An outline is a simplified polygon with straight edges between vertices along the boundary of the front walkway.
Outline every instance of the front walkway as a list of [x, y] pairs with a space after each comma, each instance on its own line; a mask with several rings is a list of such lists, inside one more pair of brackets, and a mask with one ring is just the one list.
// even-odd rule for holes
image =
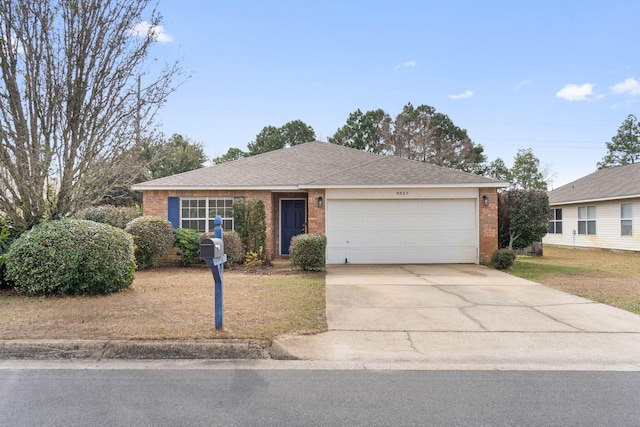
[[310, 360], [379, 363], [396, 362], [419, 362], [437, 369], [457, 368], [516, 369], [567, 369], [640, 370], [640, 316], [539, 285], [483, 266], [461, 265], [352, 266], [329, 266], [327, 276], [327, 298], [328, 332], [313, 336], [289, 337], [274, 341], [272, 352], [275, 357]]

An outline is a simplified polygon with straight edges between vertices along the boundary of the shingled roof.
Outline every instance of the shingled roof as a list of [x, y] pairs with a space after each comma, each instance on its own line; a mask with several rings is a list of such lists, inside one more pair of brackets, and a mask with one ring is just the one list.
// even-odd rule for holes
[[549, 201], [551, 205], [585, 202], [623, 198], [627, 198], [640, 197], [640, 164], [631, 164], [628, 165], [599, 170], [591, 174], [549, 192]]
[[506, 187], [507, 183], [476, 175], [433, 165], [392, 156], [383, 156], [324, 142], [315, 141], [266, 153], [137, 184], [132, 188], [136, 190], [222, 189], [258, 189], [287, 190], [309, 188], [399, 187]]

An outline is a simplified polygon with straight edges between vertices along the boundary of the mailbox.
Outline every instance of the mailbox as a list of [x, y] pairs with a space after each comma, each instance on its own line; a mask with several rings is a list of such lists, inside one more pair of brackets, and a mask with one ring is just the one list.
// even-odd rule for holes
[[224, 243], [222, 239], [218, 238], [204, 238], [200, 244], [200, 258], [205, 259], [222, 258], [224, 254]]

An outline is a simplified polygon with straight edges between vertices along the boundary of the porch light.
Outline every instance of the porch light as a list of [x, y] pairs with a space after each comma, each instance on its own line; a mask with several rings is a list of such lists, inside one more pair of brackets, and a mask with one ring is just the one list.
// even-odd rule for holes
[[482, 202], [484, 206], [488, 206], [489, 204], [489, 200], [487, 196], [488, 195], [483, 195], [482, 198]]
[[324, 203], [323, 198], [322, 196], [319, 196], [317, 200], [317, 207], [319, 208], [323, 208]]

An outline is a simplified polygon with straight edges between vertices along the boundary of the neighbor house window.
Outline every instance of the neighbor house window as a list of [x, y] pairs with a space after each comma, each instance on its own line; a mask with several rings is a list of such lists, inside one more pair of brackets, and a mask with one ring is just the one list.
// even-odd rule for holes
[[578, 234], [595, 235], [596, 233], [596, 206], [586, 206], [584, 207], [578, 207]]
[[189, 228], [201, 232], [213, 232], [214, 226], [214, 220], [217, 214], [221, 216], [223, 229], [227, 231], [233, 230], [233, 198], [181, 198], [181, 228]]
[[620, 205], [621, 209], [621, 236], [633, 236], [633, 207], [632, 203], [624, 203]]
[[553, 234], [562, 234], [562, 209], [558, 208], [558, 209], [550, 209], [550, 215], [548, 227], [548, 233]]

